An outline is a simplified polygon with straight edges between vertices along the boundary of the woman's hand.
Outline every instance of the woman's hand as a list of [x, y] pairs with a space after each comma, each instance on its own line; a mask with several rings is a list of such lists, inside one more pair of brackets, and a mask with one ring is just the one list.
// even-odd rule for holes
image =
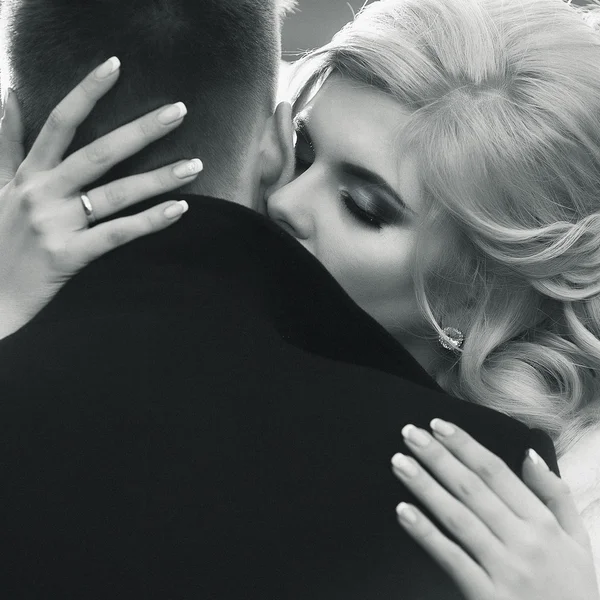
[[539, 456], [531, 450], [524, 463], [524, 483], [497, 457], [456, 426], [434, 419], [431, 424], [434, 436], [409, 424], [402, 430], [406, 444], [428, 471], [419, 466], [417, 460], [397, 453], [392, 459], [394, 473], [423, 503], [458, 541], [460, 546], [450, 540], [419, 510], [402, 502], [397, 509], [400, 524], [440, 565], [457, 584], [468, 600], [596, 600], [600, 598], [589, 539], [566, 484], [551, 472]]
[[[14, 95], [9, 93], [0, 130], [0, 197], [0, 339], [15, 331], [32, 318], [57, 292], [64, 283], [87, 264], [107, 252], [130, 241], [165, 228], [176, 222], [188, 208], [185, 202], [169, 201], [132, 216], [119, 218], [91, 227], [93, 223], [138, 202], [178, 188], [192, 181], [203, 168], [200, 160], [183, 161], [146, 173], [126, 178], [87, 190], [90, 185], [115, 165], [176, 128], [182, 123], [186, 110], [182, 103], [161, 108], [116, 130], [63, 159], [77, 128], [91, 112], [95, 104], [118, 80], [120, 63], [114, 56], [85, 78], [54, 110], [46, 122], [27, 157], [23, 161], [23, 136], [18, 104]], [[83, 207], [87, 198], [93, 209], [92, 216]], [[83, 189], [87, 197], [82, 200]]]

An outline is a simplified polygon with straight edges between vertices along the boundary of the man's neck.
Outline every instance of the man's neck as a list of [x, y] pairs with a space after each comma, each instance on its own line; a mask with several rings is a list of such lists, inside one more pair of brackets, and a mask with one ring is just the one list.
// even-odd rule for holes
[[210, 166], [205, 166], [205, 170], [192, 182], [181, 188], [177, 191], [183, 194], [190, 194], [223, 199], [252, 209], [256, 209], [257, 202], [256, 200], [257, 195], [256, 188], [259, 182], [249, 181], [247, 177], [234, 177], [229, 173], [223, 173], [222, 176], [217, 176], [214, 172], [210, 170]]

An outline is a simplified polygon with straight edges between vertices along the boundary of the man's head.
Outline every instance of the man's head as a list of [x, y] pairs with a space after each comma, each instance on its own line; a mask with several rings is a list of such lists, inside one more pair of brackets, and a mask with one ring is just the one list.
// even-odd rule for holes
[[[50, 111], [87, 73], [111, 55], [118, 56], [122, 64], [122, 74], [118, 83], [98, 104], [91, 117], [80, 127], [71, 150], [82, 146], [115, 128], [169, 102], [184, 101], [189, 112], [182, 126], [111, 172], [110, 178], [150, 169], [183, 158], [201, 157], [206, 170], [189, 191], [233, 197], [261, 179], [257, 174], [265, 138], [277, 144], [276, 119], [272, 119], [280, 54], [280, 25], [285, 12], [294, 4], [293, 0], [89, 0], [12, 0], [9, 12], [9, 51], [13, 85], [21, 105], [26, 132], [26, 144], [29, 149]], [[264, 167], [268, 176], [275, 176], [278, 165], [270, 164]]]

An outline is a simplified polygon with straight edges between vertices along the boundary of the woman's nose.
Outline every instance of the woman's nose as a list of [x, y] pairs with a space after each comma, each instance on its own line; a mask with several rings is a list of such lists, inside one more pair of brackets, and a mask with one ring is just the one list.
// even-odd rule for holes
[[309, 239], [313, 233], [314, 229], [314, 217], [310, 208], [311, 203], [306, 201], [301, 193], [292, 182], [273, 194], [267, 201], [267, 213], [269, 218], [297, 239], [305, 241]]

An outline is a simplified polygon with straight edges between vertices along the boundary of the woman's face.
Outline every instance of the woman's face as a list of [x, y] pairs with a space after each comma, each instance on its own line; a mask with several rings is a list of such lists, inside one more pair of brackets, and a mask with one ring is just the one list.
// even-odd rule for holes
[[449, 233], [427, 231], [419, 223], [424, 208], [420, 196], [416, 173], [409, 160], [400, 161], [397, 149], [403, 126], [410, 114], [394, 100], [375, 89], [333, 76], [295, 118], [297, 135], [295, 179], [266, 199], [268, 216], [290, 233], [326, 267], [356, 303], [393, 334], [421, 332], [424, 323], [417, 306], [412, 275], [412, 264], [417, 236], [427, 236], [425, 264], [431, 264], [442, 259]]

